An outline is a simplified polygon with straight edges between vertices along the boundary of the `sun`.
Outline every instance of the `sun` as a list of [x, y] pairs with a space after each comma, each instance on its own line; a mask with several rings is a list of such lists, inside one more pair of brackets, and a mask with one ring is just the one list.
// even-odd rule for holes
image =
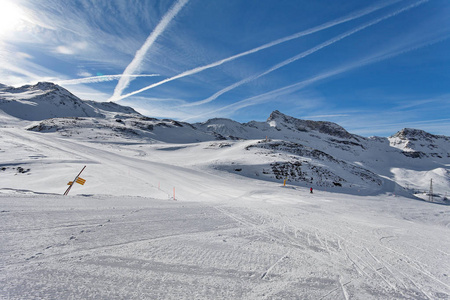
[[25, 17], [25, 12], [17, 5], [7, 0], [0, 0], [0, 35], [6, 35], [12, 33], [17, 30], [20, 25]]

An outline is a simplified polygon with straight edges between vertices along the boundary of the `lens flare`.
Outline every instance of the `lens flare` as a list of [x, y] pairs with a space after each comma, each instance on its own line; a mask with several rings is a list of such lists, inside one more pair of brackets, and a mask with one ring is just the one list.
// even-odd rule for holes
[[5, 0], [0, 0], [0, 36], [10, 34], [18, 30], [25, 16], [25, 12], [17, 5], [12, 2]]

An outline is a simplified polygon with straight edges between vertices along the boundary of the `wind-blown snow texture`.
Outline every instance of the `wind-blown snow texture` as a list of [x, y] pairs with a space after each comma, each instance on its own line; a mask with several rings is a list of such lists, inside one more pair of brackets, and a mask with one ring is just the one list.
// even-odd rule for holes
[[[450, 295], [450, 231], [450, 210], [446, 200], [450, 185], [450, 138], [405, 128], [389, 138], [356, 136], [334, 123], [299, 120], [274, 111], [266, 122], [239, 123], [231, 120], [217, 119], [195, 124], [144, 117], [132, 109], [115, 104], [81, 100], [63, 88], [48, 82], [14, 89], [0, 84], [0, 250], [2, 254], [1, 297], [7, 299], [218, 299], [448, 299]], [[85, 164], [86, 168], [81, 177], [87, 180], [84, 186], [74, 185], [69, 196], [61, 196], [68, 184]], [[422, 192], [428, 189], [433, 178], [434, 203], [418, 200], [430, 198]]]

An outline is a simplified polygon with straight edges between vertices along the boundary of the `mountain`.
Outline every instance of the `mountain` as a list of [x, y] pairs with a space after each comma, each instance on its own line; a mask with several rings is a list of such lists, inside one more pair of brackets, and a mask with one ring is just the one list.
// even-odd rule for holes
[[405, 155], [413, 157], [428, 157], [441, 158], [450, 157], [450, 153], [448, 151], [448, 146], [450, 143], [450, 138], [442, 135], [434, 135], [418, 129], [405, 128], [395, 134], [389, 138], [390, 144], [391, 146], [402, 150]]
[[11, 87], [4, 85], [0, 85], [0, 109], [6, 113], [19, 119], [36, 121], [53, 118], [80, 117], [105, 117], [104, 111], [112, 111], [133, 114], [139, 114], [131, 108], [125, 108], [114, 103], [101, 103], [93, 101], [84, 101], [58, 85], [47, 82], [40, 82], [34, 85], [27, 85], [17, 88]]
[[185, 156], [195, 149], [197, 156], [188, 158], [184, 163], [192, 167], [219, 171], [260, 180], [280, 182], [286, 180], [290, 184], [352, 194], [376, 194], [388, 192], [407, 195], [428, 189], [432, 178], [437, 190], [450, 191], [450, 137], [433, 135], [421, 130], [405, 128], [388, 138], [378, 137], [367, 138], [350, 133], [339, 125], [331, 122], [301, 120], [276, 111], [272, 112], [266, 121], [242, 123], [227, 119], [217, 118], [200, 123], [191, 124], [168, 119], [149, 118], [140, 114], [133, 109], [109, 102], [84, 101], [57, 85], [50, 83], [40, 83], [16, 88], [0, 85], [0, 110], [17, 118], [34, 121], [25, 126], [28, 131], [56, 135], [73, 141], [111, 143], [151, 145], [178, 144], [174, 147], [160, 146], [167, 154]]
[[278, 111], [274, 111], [265, 122], [259, 122], [253, 121], [243, 124], [227, 119], [212, 119], [202, 123], [192, 124], [200, 130], [219, 134], [230, 139], [252, 139], [263, 138], [266, 134], [273, 138], [290, 139], [300, 139], [304, 136], [308, 136], [312, 133], [318, 134], [332, 138], [341, 138], [358, 141], [357, 136], [350, 134], [343, 127], [331, 122], [327, 122], [304, 120], [300, 120], [286, 115]]

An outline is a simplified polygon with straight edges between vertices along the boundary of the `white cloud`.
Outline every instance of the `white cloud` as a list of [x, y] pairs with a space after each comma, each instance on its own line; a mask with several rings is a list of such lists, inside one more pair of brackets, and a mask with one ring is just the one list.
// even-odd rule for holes
[[92, 77], [93, 75], [89, 72], [84, 70], [80, 70], [77, 74], [77, 76], [82, 77]]
[[82, 42], [76, 42], [69, 45], [61, 45], [56, 47], [55, 50], [58, 53], [68, 55], [72, 55], [80, 53], [80, 51], [85, 50], [87, 47], [88, 49], [88, 43], [84, 41], [80, 41]]
[[67, 55], [71, 55], [75, 54], [75, 53], [74, 49], [67, 46], [64, 46], [60, 45], [62, 46], [57, 46], [55, 50], [58, 53]]
[[18, 51], [20, 52], [16, 52], [16, 54], [17, 58], [26, 59], [31, 59], [34, 57], [27, 53], [23, 52]]

